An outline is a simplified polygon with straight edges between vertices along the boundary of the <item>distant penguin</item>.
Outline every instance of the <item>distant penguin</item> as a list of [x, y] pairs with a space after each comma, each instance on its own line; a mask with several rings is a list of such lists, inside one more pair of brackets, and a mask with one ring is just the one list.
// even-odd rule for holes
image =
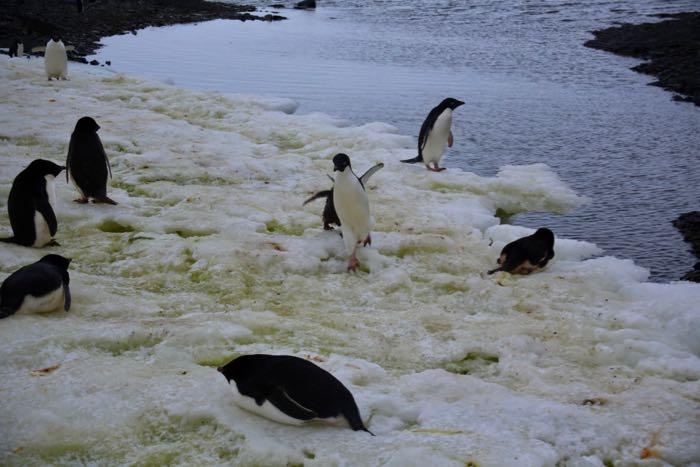
[[36, 159], [26, 168], [17, 175], [13, 182], [8, 199], [8, 212], [14, 236], [9, 238], [0, 239], [0, 241], [15, 243], [25, 246], [42, 247], [48, 245], [59, 245], [53, 238], [57, 230], [57, 221], [55, 213], [55, 190], [54, 183], [55, 177], [66, 168], [44, 159]]
[[14, 40], [12, 44], [9, 49], [8, 54], [11, 57], [17, 57], [21, 58], [24, 57], [24, 47], [23, 43], [18, 40]]
[[545, 267], [549, 260], [554, 257], [554, 251], [553, 249], [555, 237], [552, 231], [546, 228], [539, 228], [534, 234], [516, 240], [506, 245], [502, 250], [497, 262], [501, 266], [488, 272], [489, 275], [499, 271], [504, 271], [515, 274], [529, 274]]
[[49, 81], [53, 78], [67, 80], [67, 56], [66, 49], [60, 38], [54, 37], [46, 44], [44, 57], [45, 71]]
[[349, 157], [345, 154], [338, 154], [333, 158], [334, 170], [341, 172], [336, 176], [333, 191], [333, 202], [341, 224], [341, 230], [346, 249], [350, 256], [348, 264], [348, 271], [355, 271], [359, 263], [356, 253], [358, 243], [362, 242], [365, 246], [371, 243], [370, 231], [373, 221], [370, 215], [369, 204], [367, 194], [361, 181], [352, 170]]
[[91, 198], [95, 202], [116, 205], [117, 203], [108, 197], [106, 191], [108, 177], [111, 177], [111, 168], [99, 136], [97, 132], [100, 127], [92, 117], [82, 117], [78, 121], [71, 136], [66, 164], [66, 179], [71, 181], [82, 197], [74, 201], [81, 203], [87, 203]]
[[311, 362], [295, 356], [255, 354], [238, 357], [217, 370], [226, 377], [229, 384], [232, 379], [235, 384], [233, 389], [236, 404], [242, 408], [276, 422], [299, 426], [311, 421], [322, 421], [336, 423], [344, 419], [354, 431], [362, 430], [372, 434], [365, 426], [360, 416], [359, 410], [351, 393], [341, 382], [328, 372]]
[[[334, 230], [331, 224], [341, 226], [340, 218], [338, 218], [333, 199], [333, 188], [318, 192], [303, 202], [303, 205], [320, 198], [326, 198], [326, 201], [322, 215], [324, 230]], [[375, 165], [365, 172], [359, 179], [363, 186], [364, 187], [372, 175], [384, 166], [383, 162]]]
[[[418, 142], [418, 156], [412, 159], [402, 160], [400, 162], [409, 163], [423, 162], [428, 170], [438, 172], [446, 169], [438, 166], [444, 151], [445, 145], [452, 147], [454, 141], [451, 129], [452, 115], [453, 111], [458, 107], [465, 103], [453, 98], [446, 98], [439, 105], [432, 109], [421, 126]], [[435, 167], [430, 167], [431, 163]]]
[[70, 280], [68, 270], [71, 260], [59, 255], [51, 254], [45, 256], [36, 262], [21, 268], [7, 277], [0, 287], [0, 319], [5, 318], [18, 312], [49, 312], [61, 309], [68, 311], [71, 305], [71, 297], [69, 285]]

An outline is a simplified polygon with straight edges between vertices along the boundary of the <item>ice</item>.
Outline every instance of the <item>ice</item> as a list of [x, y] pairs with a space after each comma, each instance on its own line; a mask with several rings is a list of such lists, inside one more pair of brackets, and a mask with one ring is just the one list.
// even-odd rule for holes
[[[415, 139], [379, 121], [357, 127], [327, 114], [294, 115], [296, 104], [285, 99], [195, 92], [131, 77], [98, 75], [73, 66], [70, 81], [46, 82], [41, 62], [0, 59], [0, 142], [0, 225], [9, 236], [6, 202], [13, 177], [35, 157], [64, 162], [69, 138], [77, 119], [87, 114], [96, 118], [115, 175], [108, 191], [119, 206], [74, 205], [75, 188], [58, 179], [58, 247], [49, 251], [71, 257], [72, 310], [43, 316], [13, 316], [0, 322], [0, 395], [0, 464], [372, 465], [585, 466], [618, 465], [686, 465], [700, 462], [698, 404], [700, 389], [700, 286], [691, 283], [649, 284], [647, 271], [628, 260], [605, 256], [594, 244], [557, 237], [553, 261], [541, 272], [530, 276], [488, 275], [503, 245], [533, 230], [500, 223], [510, 214], [529, 211], [567, 212], [585, 202], [543, 164], [504, 167], [493, 178], [453, 169], [437, 174], [397, 161], [415, 156]], [[370, 429], [378, 436], [320, 424], [302, 428], [275, 424], [239, 409], [231, 401], [229, 386], [215, 368], [238, 355], [256, 352], [299, 355], [332, 372], [351, 390]], [[359, 250], [360, 273], [346, 274], [346, 255], [339, 235], [321, 229], [322, 201], [302, 206], [308, 195], [331, 186], [332, 157], [337, 151], [349, 154], [356, 173], [380, 161], [386, 164], [367, 184], [375, 224], [372, 247]], [[49, 252], [2, 244], [0, 279]]]

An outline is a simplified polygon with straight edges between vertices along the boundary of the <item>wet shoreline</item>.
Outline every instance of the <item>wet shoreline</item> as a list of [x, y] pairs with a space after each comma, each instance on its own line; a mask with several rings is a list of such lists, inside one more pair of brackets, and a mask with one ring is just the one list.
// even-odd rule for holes
[[217, 19], [272, 21], [286, 19], [281, 16], [269, 14], [262, 16], [253, 14], [256, 10], [255, 6], [226, 4], [199, 0], [176, 0], [165, 2], [161, 0], [100, 0], [91, 2], [84, 0], [84, 11], [80, 14], [76, 2], [43, 2], [36, 0], [23, 0], [5, 6], [0, 23], [0, 47], [9, 47], [15, 39], [24, 43], [24, 52], [29, 52], [32, 47], [43, 46], [52, 35], [59, 35], [67, 45], [73, 45], [76, 50], [69, 54], [69, 59], [86, 63], [85, 56], [92, 54], [101, 47], [100, 40], [105, 37], [128, 33], [136, 34], [138, 29], [154, 26], [163, 26], [212, 20]]

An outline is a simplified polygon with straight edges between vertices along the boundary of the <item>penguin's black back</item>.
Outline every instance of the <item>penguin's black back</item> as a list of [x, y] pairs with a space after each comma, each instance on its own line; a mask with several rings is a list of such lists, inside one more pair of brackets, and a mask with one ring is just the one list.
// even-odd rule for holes
[[[69, 278], [67, 267], [68, 260], [57, 255], [48, 255], [38, 261], [23, 267], [16, 271], [6, 278], [0, 287], [0, 318], [4, 318], [15, 313], [21, 306], [25, 296], [30, 295], [37, 297], [43, 296], [59, 288], [68, 286]], [[65, 269], [60, 264], [60, 259], [57, 263], [51, 256], [66, 260]], [[71, 303], [67, 301], [66, 305], [67, 309]]]
[[97, 132], [98, 126], [93, 127], [81, 126], [82, 118], [71, 136], [66, 164], [67, 170], [67, 176], [70, 175], [85, 197], [90, 197], [103, 200], [107, 195], [106, 190], [108, 176], [110, 171], [108, 160], [99, 136]]
[[544, 267], [554, 255], [553, 244], [554, 246], [554, 234], [548, 229], [539, 229], [534, 234], [516, 240], [508, 244], [503, 248], [502, 253], [506, 255], [506, 260], [503, 269], [509, 271], [517, 267], [525, 261], [529, 261], [533, 266]]
[[351, 393], [342, 383], [331, 374], [309, 361], [298, 357], [256, 354], [238, 357], [220, 370], [226, 377], [235, 381], [241, 394], [254, 398], [260, 403], [276, 391], [280, 389], [298, 404], [307, 409], [313, 411], [319, 418], [328, 418], [344, 415], [354, 430], [366, 430], [361, 420], [357, 406]]
[[31, 170], [31, 165], [18, 174], [13, 183], [8, 200], [8, 212], [14, 236], [11, 240], [21, 245], [30, 246], [34, 244], [36, 237], [34, 218], [36, 210], [45, 215], [52, 236], [56, 234], [57, 226], [55, 215], [50, 205], [44, 175]]

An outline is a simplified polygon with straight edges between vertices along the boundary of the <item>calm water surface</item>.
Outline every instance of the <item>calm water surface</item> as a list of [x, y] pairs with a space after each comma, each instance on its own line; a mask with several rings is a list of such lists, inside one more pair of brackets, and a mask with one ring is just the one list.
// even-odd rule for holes
[[456, 112], [453, 127], [456, 142], [443, 164], [491, 176], [504, 164], [547, 163], [576, 191], [591, 198], [591, 203], [567, 215], [530, 213], [518, 216], [513, 222], [533, 227], [547, 225], [561, 236], [595, 242], [609, 254], [631, 259], [650, 270], [654, 281], [675, 280], [695, 262], [671, 222], [679, 213], [700, 208], [700, 108], [672, 101], [670, 93], [646, 84], [654, 79], [628, 70], [639, 61], [582, 47], [592, 30], [622, 22], [653, 21], [649, 14], [697, 10], [699, 1], [522, 1], [482, 2], [414, 0], [354, 1], [321, 1], [316, 12], [279, 11], [290, 20], [276, 23], [220, 21], [139, 31], [138, 35], [105, 38], [96, 59], [112, 61], [112, 69], [175, 83], [188, 88], [272, 95], [292, 98], [300, 103], [299, 113], [319, 111], [335, 115], [357, 124], [380, 120], [397, 126], [403, 133], [416, 135], [426, 113], [446, 95], [468, 102]]

